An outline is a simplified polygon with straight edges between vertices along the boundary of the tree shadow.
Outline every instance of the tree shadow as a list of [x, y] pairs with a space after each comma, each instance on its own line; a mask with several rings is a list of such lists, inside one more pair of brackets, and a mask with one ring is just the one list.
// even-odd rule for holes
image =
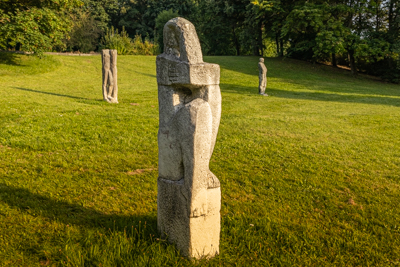
[[5, 52], [3, 51], [1, 52], [0, 53], [0, 64], [4, 64], [18, 66], [22, 66], [21, 63], [21, 62], [16, 53]]
[[[313, 64], [314, 63], [294, 59], [284, 58], [265, 58], [266, 66], [268, 69], [268, 78], [280, 79], [284, 82], [292, 84], [298, 85], [317, 90], [338, 93], [370, 94], [392, 96], [400, 96], [400, 87], [394, 84], [385, 83], [377, 77], [361, 74], [355, 77], [347, 70], [317, 63]], [[220, 57], [211, 58], [210, 62], [214, 62], [220, 65], [224, 69], [252, 76], [254, 77], [255, 84], [258, 84], [258, 57], [248, 56], [250, 57]], [[382, 90], [382, 85], [386, 85], [387, 89]], [[376, 87], [372, 86], [376, 83]]]
[[81, 100], [85, 100], [83, 101], [79, 101], [82, 102], [90, 104], [93, 104], [93, 101], [95, 101], [94, 105], [95, 104], [99, 104], [99, 102], [103, 102], [103, 100], [97, 99], [92, 99], [81, 97], [68, 95], [60, 94], [49, 92], [35, 90], [26, 88], [16, 87], [12, 87], [12, 88], [25, 91], [36, 93], [51, 95], [55, 96], [64, 97]]
[[[265, 91], [269, 96], [274, 97], [292, 99], [310, 100], [332, 102], [353, 103], [394, 106], [395, 107], [400, 107], [400, 98], [396, 97], [379, 96], [375, 96], [358, 94], [347, 94], [324, 93], [320, 92], [288, 91], [275, 88], [267, 87]], [[258, 95], [258, 87], [247, 87], [229, 84], [221, 84], [222, 92], [226, 93], [230, 93], [250, 95]]]
[[128, 227], [137, 225], [139, 222], [146, 223], [147, 227], [147, 231], [157, 236], [157, 220], [155, 215], [141, 215], [123, 216], [116, 214], [104, 214], [94, 209], [85, 207], [64, 201], [58, 201], [42, 195], [34, 193], [26, 189], [12, 186], [0, 183], [0, 191], [11, 197], [2, 198], [0, 201], [13, 208], [16, 208], [25, 213], [38, 215], [46, 218], [52, 221], [56, 221], [68, 225], [75, 225], [87, 229], [111, 229], [115, 231], [123, 231]]
[[[204, 59], [205, 62], [210, 63], [217, 64], [223, 69], [229, 70], [242, 73], [248, 75], [254, 75], [258, 77], [258, 63], [260, 57], [252, 56], [205, 56]], [[238, 63], [240, 64], [233, 64]]]
[[[314, 63], [302, 60], [284, 57], [263, 57], [265, 60], [265, 64], [270, 73], [273, 72], [273, 77], [278, 78], [288, 78], [286, 74], [292, 70], [297, 77], [297, 72], [308, 72], [308, 74], [312, 75], [317, 73], [323, 75], [328, 75], [333, 74], [348, 78], [352, 80], [356, 80], [360, 77], [364, 79], [370, 80], [375, 82], [382, 83], [379, 77], [377, 77], [360, 73], [358, 77], [351, 74], [351, 70], [319, 63]], [[258, 68], [259, 56], [225, 56], [223, 57], [213, 56], [208, 58], [212, 62], [218, 64], [223, 68], [228, 70], [235, 71], [248, 75], [254, 75], [258, 77]], [[233, 64], [232, 60], [236, 60], [236, 63], [242, 63], [240, 64]], [[307, 78], [303, 76], [302, 80], [307, 80]]]
[[157, 76], [152, 74], [139, 72], [137, 71], [132, 71], [138, 74], [150, 77], [155, 78], [157, 78]]

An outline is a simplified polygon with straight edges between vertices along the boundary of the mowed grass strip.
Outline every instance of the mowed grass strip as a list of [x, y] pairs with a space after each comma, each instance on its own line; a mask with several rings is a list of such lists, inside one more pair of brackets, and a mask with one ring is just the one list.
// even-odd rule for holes
[[222, 116], [217, 142], [210, 166], [222, 184], [221, 239], [220, 256], [208, 261], [192, 262], [183, 258], [169, 243], [159, 238], [156, 221], [158, 108], [155, 57], [137, 56], [118, 56], [119, 104], [115, 105], [101, 101], [101, 56], [84, 57], [48, 56], [43, 60], [21, 55], [0, 54], [0, 198], [0, 266], [7, 266], [296, 266], [398, 266], [400, 262], [400, 86], [381, 82], [367, 77], [354, 78], [345, 71], [287, 59], [267, 58], [268, 78], [267, 97], [258, 96], [258, 57], [205, 57], [205, 61], [221, 64]]

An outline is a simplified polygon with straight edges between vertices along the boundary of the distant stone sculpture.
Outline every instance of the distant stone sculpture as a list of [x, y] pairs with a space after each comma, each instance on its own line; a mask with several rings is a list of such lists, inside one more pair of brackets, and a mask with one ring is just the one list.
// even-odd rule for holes
[[110, 103], [118, 103], [118, 96], [117, 73], [117, 50], [104, 49], [102, 52], [102, 72], [103, 84], [102, 88], [103, 94], [103, 100], [104, 100]]
[[266, 78], [267, 73], [267, 69], [264, 63], [264, 58], [260, 58], [259, 61], [258, 65], [259, 69], [259, 94], [261, 95], [268, 96], [265, 92], [265, 91], [267, 84], [267, 76]]
[[219, 253], [221, 195], [219, 179], [209, 170], [209, 163], [215, 144], [221, 116], [221, 96], [219, 84], [220, 72], [219, 65], [204, 63], [199, 40], [193, 24], [187, 20], [179, 17], [169, 20], [164, 27], [164, 53], [158, 56], [156, 60], [159, 104], [159, 130], [158, 134], [159, 156], [158, 197], [157, 203], [158, 211], [158, 228], [163, 236], [167, 235], [170, 242], [174, 243], [184, 256], [194, 258], [211, 258]]

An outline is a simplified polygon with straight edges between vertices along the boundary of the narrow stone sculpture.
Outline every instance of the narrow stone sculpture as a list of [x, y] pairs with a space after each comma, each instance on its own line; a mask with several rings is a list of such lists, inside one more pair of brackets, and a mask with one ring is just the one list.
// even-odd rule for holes
[[264, 63], [264, 58], [260, 58], [259, 61], [258, 65], [259, 69], [259, 94], [261, 95], [268, 96], [265, 92], [265, 91], [267, 84], [267, 69]]
[[110, 103], [118, 103], [118, 99], [117, 72], [117, 50], [104, 49], [102, 52], [102, 72], [103, 84], [102, 88], [103, 94], [103, 100], [104, 100]]
[[209, 170], [209, 163], [215, 144], [221, 116], [221, 96], [219, 84], [220, 74], [220, 65], [205, 63], [203, 59], [199, 39], [192, 23], [185, 19], [179, 17], [168, 21], [164, 27], [164, 53], [158, 56], [156, 60], [159, 104], [159, 130], [158, 134], [159, 156], [158, 197], [157, 203], [158, 211], [158, 228], [163, 236], [167, 236], [170, 242], [174, 243], [183, 255], [192, 258], [211, 258], [219, 253], [221, 195], [219, 179]]

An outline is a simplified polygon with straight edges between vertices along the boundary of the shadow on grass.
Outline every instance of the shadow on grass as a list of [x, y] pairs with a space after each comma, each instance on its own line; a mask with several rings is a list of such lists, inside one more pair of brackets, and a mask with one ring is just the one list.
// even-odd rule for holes
[[[373, 94], [375, 95], [400, 96], [400, 88], [394, 84], [388, 84], [383, 82], [377, 77], [361, 74], [356, 77], [352, 76], [350, 71], [334, 67], [321, 64], [313, 64], [309, 62], [299, 60], [284, 58], [265, 58], [267, 68], [269, 68], [268, 75], [269, 78], [276, 78], [288, 83], [308, 87], [322, 91], [326, 91], [336, 93]], [[221, 66], [221, 68], [253, 76], [255, 84], [258, 84], [258, 57], [249, 56], [251, 57], [215, 57], [210, 60], [215, 62]]]
[[[306, 100], [325, 101], [332, 102], [353, 103], [368, 104], [379, 105], [386, 105], [391, 106], [400, 107], [400, 98], [396, 96], [394, 97], [378, 96], [364, 95], [356, 94], [358, 95], [346, 94], [346, 95], [330, 93], [313, 92], [291, 91], [287, 91], [279, 89], [266, 87], [266, 92], [269, 96], [274, 97], [290, 99], [299, 99]], [[222, 92], [227, 93], [232, 93], [250, 95], [258, 95], [258, 87], [246, 87], [228, 84], [221, 84]]]
[[134, 70], [135, 73], [146, 76], [153, 78], [157, 78], [157, 76], [152, 74], [146, 73], [135, 71]]
[[41, 216], [53, 221], [57, 221], [66, 225], [75, 225], [87, 229], [92, 229], [96, 228], [101, 229], [110, 229], [116, 231], [122, 231], [126, 228], [134, 226], [134, 227], [141, 222], [141, 224], [145, 223], [149, 227], [146, 227], [148, 232], [157, 235], [157, 220], [155, 215], [145, 215], [123, 216], [115, 214], [105, 214], [90, 208], [83, 207], [83, 206], [63, 201], [58, 201], [42, 195], [34, 193], [24, 188], [19, 188], [1, 183], [0, 184], [0, 191], [8, 196], [0, 200], [11, 207], [20, 209], [23, 212]]
[[[260, 57], [254, 56], [205, 56], [204, 59], [205, 62], [217, 64], [223, 69], [242, 73], [248, 75], [254, 75], [258, 77], [258, 63]], [[270, 58], [265, 58], [266, 62]]]
[[[334, 74], [335, 79], [337, 75], [354, 79], [359, 78], [353, 76], [349, 70], [322, 64], [318, 63], [313, 63], [306, 61], [283, 57], [264, 57], [266, 66], [270, 73], [273, 72], [273, 77], [284, 79], [290, 78], [291, 74], [299, 75], [299, 72], [303, 75], [305, 71], [309, 75], [313, 75], [317, 74], [322, 75], [327, 75]], [[226, 56], [222, 57], [215, 57], [210, 60], [220, 65], [221, 68], [242, 73], [248, 75], [255, 75], [258, 79], [258, 63], [260, 57], [256, 56]], [[380, 78], [376, 78], [371, 76], [364, 77], [362, 78], [372, 79], [375, 81]], [[232, 60], [236, 60], [236, 64], [232, 64]], [[300, 80], [308, 80], [306, 76]]]
[[46, 94], [55, 96], [64, 97], [81, 100], [85, 100], [86, 101], [81, 101], [79, 102], [89, 103], [94, 104], [92, 103], [99, 104], [98, 102], [104, 103], [103, 102], [103, 100], [99, 99], [90, 99], [82, 97], [73, 96], [69, 95], [59, 94], [50, 92], [40, 91], [26, 88], [16, 87], [12, 87], [15, 89], [31, 92], [35, 93]]
[[0, 64], [4, 64], [17, 66], [21, 66], [19, 58], [18, 59], [17, 54], [13, 53], [5, 52], [0, 52]]

